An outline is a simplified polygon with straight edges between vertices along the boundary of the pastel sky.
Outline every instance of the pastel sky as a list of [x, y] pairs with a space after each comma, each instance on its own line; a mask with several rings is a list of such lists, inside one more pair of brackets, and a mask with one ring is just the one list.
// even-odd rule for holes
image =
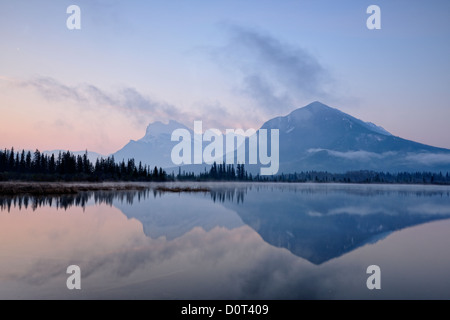
[[[66, 0], [2, 0], [0, 7], [0, 147], [49, 150], [62, 149], [96, 151], [106, 155], [118, 150], [131, 139], [141, 139], [149, 122], [175, 120], [192, 127], [194, 120], [203, 120], [203, 128], [257, 128], [274, 116], [284, 115], [315, 100], [339, 109], [365, 121], [374, 122], [397, 136], [440, 147], [450, 148], [450, 1], [334, 0], [245, 0], [164, 0], [158, 1]], [[375, 4], [381, 8], [381, 30], [370, 30], [366, 28], [367, 6]], [[81, 8], [81, 30], [68, 30], [66, 8], [73, 3]]]

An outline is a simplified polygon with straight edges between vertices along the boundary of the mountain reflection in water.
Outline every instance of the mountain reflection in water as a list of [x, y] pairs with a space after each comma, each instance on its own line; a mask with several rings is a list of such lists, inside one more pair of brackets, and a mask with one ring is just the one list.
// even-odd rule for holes
[[[114, 206], [118, 208], [130, 219], [134, 218], [141, 222], [146, 236], [155, 239], [163, 237], [169, 240], [179, 238], [197, 226], [207, 231], [219, 226], [232, 229], [246, 224], [258, 233], [262, 239], [273, 246], [287, 249], [295, 255], [316, 264], [320, 264], [342, 255], [368, 243], [373, 243], [393, 232], [408, 227], [450, 217], [450, 205], [449, 188], [410, 186], [292, 184], [218, 184], [210, 183], [208, 192], [199, 192], [171, 194], [151, 187], [145, 190], [133, 191], [106, 191], [82, 192], [73, 195], [53, 196], [34, 196], [24, 195], [12, 197], [0, 197], [0, 210], [9, 211], [13, 208], [35, 209], [42, 206], [49, 206], [68, 211], [72, 206], [83, 207], [93, 204]], [[237, 213], [238, 217], [224, 212], [218, 213], [214, 206], [208, 205], [208, 201]], [[156, 202], [152, 199], [168, 197], [168, 201]]]

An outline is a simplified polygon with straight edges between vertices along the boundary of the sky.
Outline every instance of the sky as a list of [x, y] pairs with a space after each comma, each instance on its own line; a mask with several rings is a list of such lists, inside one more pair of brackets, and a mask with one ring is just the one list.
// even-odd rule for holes
[[[215, 0], [116, 1], [96, 0], [46, 1], [0, 0], [0, 142], [0, 147], [48, 150], [58, 149], [95, 151], [105, 155], [115, 152], [132, 139], [136, 140], [142, 137], [148, 124], [155, 121], [177, 120], [192, 128], [194, 120], [203, 120], [203, 128], [238, 129], [259, 128], [266, 120], [283, 115], [317, 100], [363, 120], [380, 125], [396, 136], [439, 147], [450, 148], [450, 18], [450, 1], [318, 0], [270, 0]], [[367, 7], [374, 4], [381, 8], [381, 30], [370, 30], [366, 27]], [[81, 30], [68, 30], [66, 22], [70, 15], [66, 11], [70, 5], [80, 6]]]

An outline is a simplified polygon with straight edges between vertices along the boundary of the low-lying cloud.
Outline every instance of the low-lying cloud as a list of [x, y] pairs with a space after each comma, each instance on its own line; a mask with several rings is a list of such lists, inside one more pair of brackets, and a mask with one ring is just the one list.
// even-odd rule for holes
[[419, 153], [415, 154], [410, 154], [406, 156], [406, 160], [417, 162], [427, 165], [449, 164], [450, 164], [450, 154], [436, 153]]
[[396, 154], [395, 152], [391, 152], [377, 153], [361, 150], [355, 151], [348, 151], [344, 152], [326, 149], [316, 148], [311, 148], [313, 149], [308, 149], [308, 153], [315, 153], [319, 152], [326, 151], [329, 155], [349, 160], [366, 161], [374, 159], [382, 159]]

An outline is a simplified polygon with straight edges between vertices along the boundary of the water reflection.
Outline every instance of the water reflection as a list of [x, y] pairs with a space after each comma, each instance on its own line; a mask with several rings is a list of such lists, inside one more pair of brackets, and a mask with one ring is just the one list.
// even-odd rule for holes
[[[11, 196], [0, 196], [0, 211], [6, 211], [10, 212], [11, 208], [26, 209], [29, 207], [34, 211], [39, 207], [48, 206], [54, 206], [58, 209], [66, 210], [74, 206], [80, 207], [84, 207], [92, 201], [97, 205], [106, 204], [111, 206], [115, 203], [125, 203], [132, 206], [135, 202], [145, 201], [151, 197], [155, 198], [168, 192], [157, 188], [149, 188], [145, 190], [107, 191], [95, 191], [89, 192], [83, 191], [76, 194], [39, 196], [32, 195], [28, 194]], [[243, 203], [247, 188], [241, 189], [233, 188], [235, 189], [211, 190], [203, 193], [208, 193], [213, 202], [230, 202]]]
[[254, 191], [247, 193], [245, 204], [241, 205], [226, 202], [225, 206], [237, 212], [245, 224], [249, 225], [267, 242], [275, 246], [285, 248], [294, 254], [316, 264], [320, 264], [342, 255], [368, 243], [373, 243], [383, 238], [392, 232], [416, 225], [450, 217], [450, 198], [448, 188], [422, 188], [414, 186], [366, 186], [326, 185], [264, 186], [258, 185]]
[[[368, 243], [373, 243], [383, 238], [392, 232], [412, 226], [450, 217], [450, 192], [448, 187], [389, 186], [357, 185], [278, 184], [277, 184], [208, 184], [209, 192], [173, 193], [150, 187], [146, 190], [132, 191], [99, 191], [60, 196], [32, 196], [0, 197], [0, 210], [10, 211], [12, 207], [20, 209], [30, 207], [33, 211], [42, 206], [48, 206], [66, 210], [72, 207], [84, 207], [90, 204], [116, 206], [130, 219], [134, 218], [140, 221], [147, 236], [156, 239], [162, 236], [170, 240], [180, 237], [196, 227], [200, 227], [207, 231], [217, 227], [235, 228], [245, 224], [251, 227], [268, 243], [274, 246], [288, 249], [292, 253], [315, 264], [320, 264], [342, 255]], [[226, 212], [226, 209], [236, 213], [240, 219]], [[163, 198], [162, 201], [153, 201], [157, 198]]]
[[144, 200], [150, 196], [149, 190], [141, 190], [137, 191], [106, 191], [80, 192], [76, 194], [59, 195], [39, 196], [30, 195], [26, 194], [13, 196], [0, 196], [0, 211], [6, 211], [10, 212], [12, 207], [20, 210], [23, 208], [27, 210], [29, 206], [34, 212], [39, 207], [48, 206], [60, 209], [67, 210], [72, 207], [85, 207], [91, 200], [98, 205], [104, 204], [112, 206], [115, 201], [125, 202], [131, 205], [136, 201]]
[[[424, 225], [424, 223], [450, 218], [450, 196], [448, 187], [322, 185], [308, 184], [219, 184], [209, 183], [209, 192], [176, 193], [159, 191], [150, 186], [147, 190], [82, 192], [75, 195], [41, 197], [23, 196], [0, 198], [0, 297], [10, 298], [12, 294], [40, 297], [48, 287], [46, 297], [71, 297], [64, 288], [66, 267], [70, 264], [79, 264], [87, 281], [78, 297], [91, 298], [205, 298], [222, 299], [261, 298], [317, 299], [324, 298], [433, 298], [448, 297], [446, 274], [450, 264], [450, 253], [447, 244], [450, 239], [450, 221]], [[365, 267], [374, 263], [382, 267], [385, 286], [382, 293], [368, 292], [365, 288]], [[422, 275], [420, 285], [430, 284], [426, 294], [413, 286], [418, 274]]]

